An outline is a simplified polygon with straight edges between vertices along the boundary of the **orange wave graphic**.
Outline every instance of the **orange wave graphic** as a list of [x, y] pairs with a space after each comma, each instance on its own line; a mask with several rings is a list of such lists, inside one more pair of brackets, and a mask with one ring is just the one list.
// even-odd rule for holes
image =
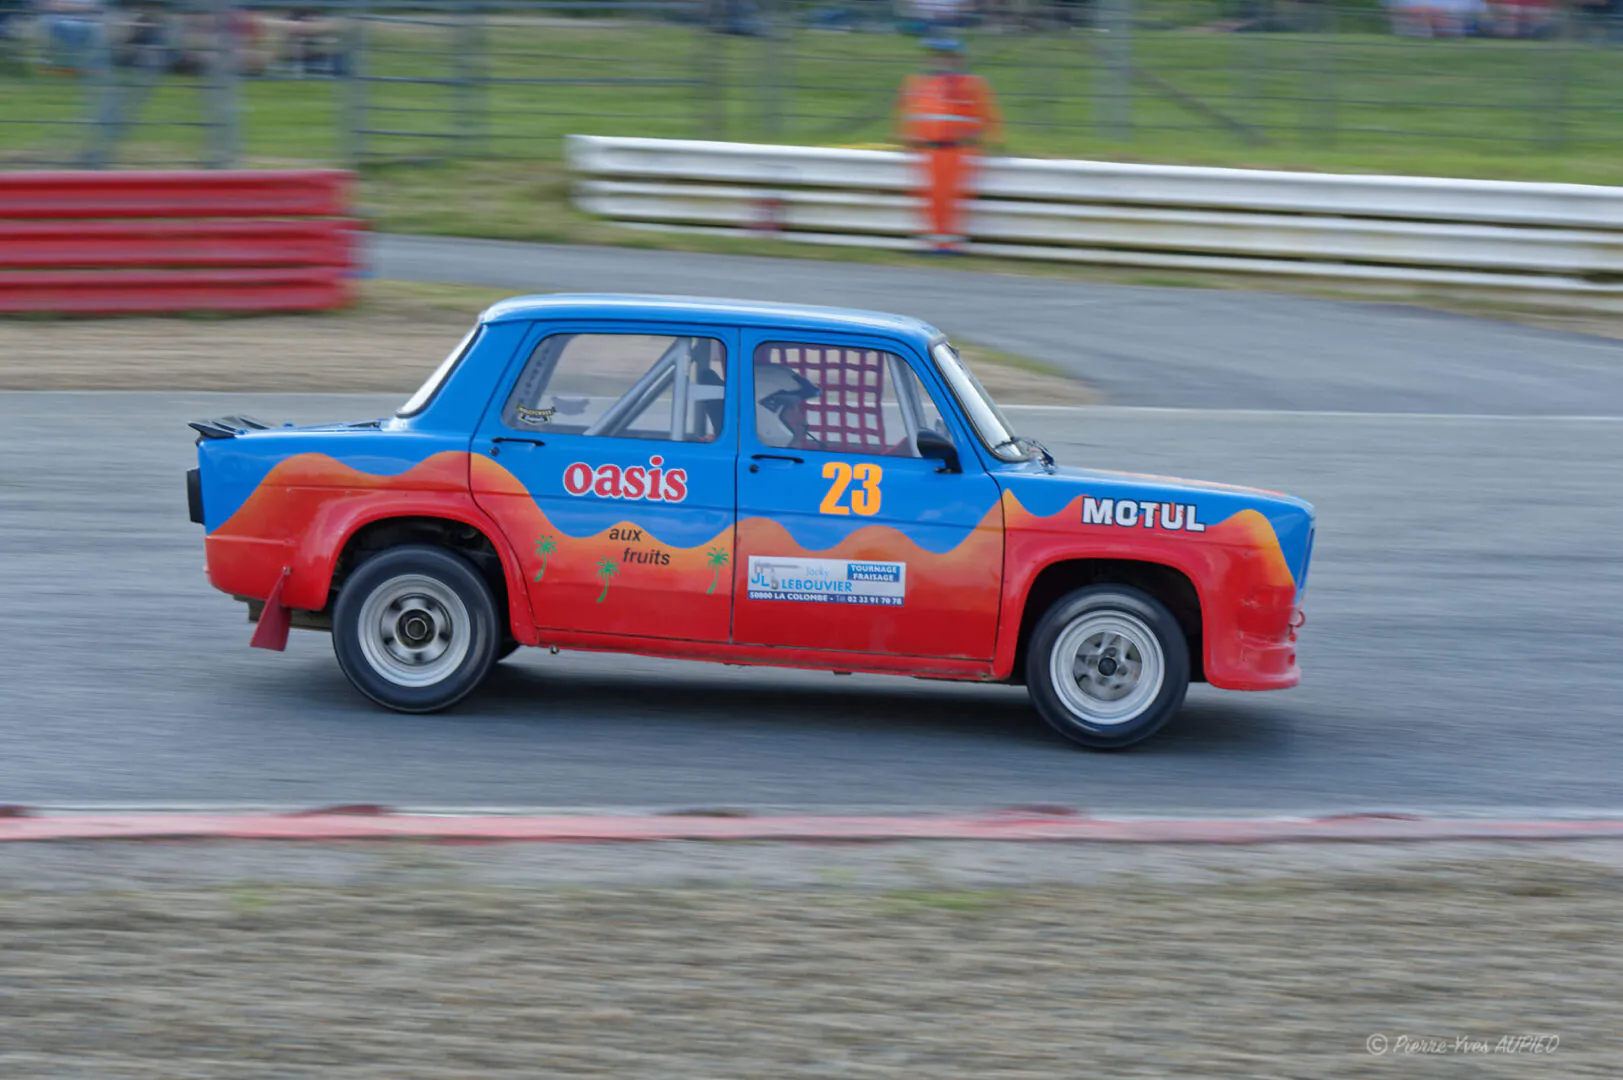
[[1272, 525], [1260, 511], [1244, 508], [1199, 534], [1103, 525], [1084, 525], [1081, 521], [1082, 495], [1075, 497], [1054, 515], [1041, 517], [1027, 510], [1012, 491], [1004, 491], [1005, 522], [1011, 534], [1026, 531], [1095, 537], [1104, 542], [1128, 543], [1145, 557], [1152, 557], [1156, 552], [1217, 545], [1231, 551], [1248, 583], [1291, 589], [1296, 585]]
[[[1190, 567], [1210, 599], [1236, 604], [1258, 585], [1294, 590], [1294, 583], [1271, 523], [1257, 510], [1243, 509], [1200, 535], [1080, 524], [1080, 494], [1054, 515], [1039, 518], [1008, 491], [955, 548], [939, 553], [922, 548], [895, 526], [877, 523], [862, 526], [828, 548], [807, 549], [778, 521], [756, 517], [736, 523], [729, 523], [703, 542], [686, 548], [657, 541], [632, 517], [586, 538], [571, 537], [555, 526], [519, 479], [491, 458], [454, 451], [441, 453], [396, 476], [371, 475], [323, 454], [301, 454], [277, 464], [234, 515], [208, 536], [210, 576], [219, 588], [244, 595], [266, 596], [301, 541], [373, 504], [385, 515], [408, 489], [420, 504], [443, 498], [448, 506], [468, 506], [470, 475], [481, 507], [496, 519], [518, 556], [537, 626], [711, 641], [732, 637], [735, 591], [747, 587], [747, 554], [907, 563], [905, 618], [853, 619], [800, 602], [764, 601], [738, 606], [741, 640], [776, 640], [771, 627], [828, 623], [827, 633], [817, 632], [823, 648], [946, 656], [988, 656], [996, 634], [1007, 539], [1010, 570], [1045, 558], [1057, 544], [1071, 557], [1091, 537], [1103, 551]], [[325, 597], [299, 597], [290, 606], [320, 606]], [[629, 542], [618, 530], [644, 529], [642, 539]]]
[[1206, 535], [1218, 543], [1251, 552], [1250, 558], [1253, 562], [1252, 575], [1257, 583], [1282, 588], [1294, 588], [1296, 583], [1284, 556], [1273, 526], [1263, 514], [1253, 509], [1242, 509], [1221, 523], [1209, 528]]
[[447, 451], [432, 456], [396, 476], [381, 476], [358, 470], [322, 453], [303, 453], [286, 459], [274, 466], [244, 503], [210, 536], [295, 539], [302, 536], [319, 509], [334, 500], [381, 495], [402, 490], [422, 492], [466, 493], [467, 489], [467, 452]]

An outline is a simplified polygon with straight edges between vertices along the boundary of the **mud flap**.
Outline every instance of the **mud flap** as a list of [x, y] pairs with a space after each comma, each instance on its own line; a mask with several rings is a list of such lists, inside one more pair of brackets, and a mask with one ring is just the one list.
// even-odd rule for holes
[[283, 574], [279, 577], [263, 607], [250, 643], [251, 647], [285, 652], [291, 624], [291, 610], [281, 604], [282, 589], [288, 575], [288, 569], [284, 568]]

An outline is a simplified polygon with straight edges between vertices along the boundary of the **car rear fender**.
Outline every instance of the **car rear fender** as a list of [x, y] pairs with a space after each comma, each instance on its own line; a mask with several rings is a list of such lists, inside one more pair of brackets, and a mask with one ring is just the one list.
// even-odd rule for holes
[[498, 525], [478, 507], [468, 492], [427, 492], [405, 495], [395, 490], [384, 501], [368, 496], [329, 502], [316, 513], [291, 554], [282, 601], [288, 608], [322, 610], [328, 603], [339, 558], [352, 539], [365, 527], [392, 519], [439, 519], [468, 526], [482, 534], [498, 555], [506, 584], [510, 622], [516, 636], [534, 638], [533, 619], [518, 557]]

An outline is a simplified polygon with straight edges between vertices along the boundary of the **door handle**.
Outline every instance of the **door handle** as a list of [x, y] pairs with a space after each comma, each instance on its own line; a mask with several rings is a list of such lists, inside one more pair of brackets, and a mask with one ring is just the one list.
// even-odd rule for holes
[[769, 460], [795, 464], [803, 464], [803, 459], [797, 456], [772, 454], [754, 454], [748, 469], [750, 473], [759, 473], [761, 466], [757, 463], [762, 460]]
[[520, 437], [496, 436], [491, 439], [491, 446], [490, 453], [492, 457], [499, 456], [500, 443], [511, 443], [526, 444], [536, 446], [546, 446], [545, 442], [541, 439], [530, 437]]

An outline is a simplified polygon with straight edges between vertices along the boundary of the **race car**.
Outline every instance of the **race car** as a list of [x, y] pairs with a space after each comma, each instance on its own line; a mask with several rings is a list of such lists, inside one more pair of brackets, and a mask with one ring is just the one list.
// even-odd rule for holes
[[274, 427], [240, 415], [195, 422], [199, 465], [187, 475], [191, 518], [204, 526], [208, 580], [248, 605], [255, 647], [284, 649], [291, 626], [330, 631], [338, 663], [358, 691], [391, 710], [443, 710], [475, 690], [496, 662], [521, 645], [1025, 685], [1039, 714], [1062, 735], [1091, 748], [1124, 748], [1155, 733], [1179, 710], [1191, 680], [1240, 691], [1285, 688], [1298, 683], [1297, 635], [1316, 521], [1309, 503], [1273, 492], [1060, 465], [1045, 447], [1017, 432], [943, 334], [918, 319], [852, 310], [670, 297], [559, 295], [511, 298], [490, 307], [395, 415], [351, 424]]

